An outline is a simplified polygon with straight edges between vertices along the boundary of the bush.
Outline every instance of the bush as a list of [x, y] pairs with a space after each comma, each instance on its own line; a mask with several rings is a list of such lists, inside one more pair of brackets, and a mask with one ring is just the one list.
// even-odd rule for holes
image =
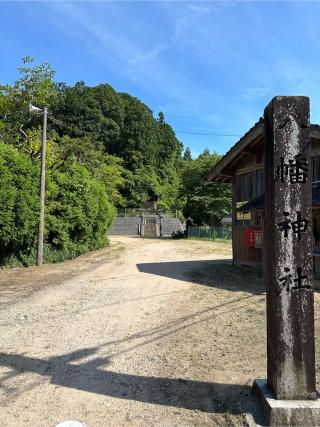
[[12, 146], [0, 142], [0, 209], [1, 213], [0, 218], [0, 263], [2, 264], [14, 255], [20, 260], [23, 254], [28, 254], [35, 245], [37, 233], [37, 227], [39, 215], [39, 172], [38, 167], [33, 164], [29, 157]]
[[[69, 166], [67, 171], [47, 170], [46, 195], [45, 228], [44, 262], [56, 262], [75, 257], [84, 252], [101, 248], [107, 244], [106, 232], [113, 220], [115, 213], [113, 206], [108, 200], [103, 185], [91, 177], [87, 169], [82, 165], [74, 163]], [[36, 249], [39, 212], [39, 166], [33, 163], [28, 156], [10, 145], [0, 143], [0, 263], [12, 266], [34, 264], [36, 259]]]
[[106, 233], [107, 229], [111, 224], [115, 214], [115, 210], [108, 200], [103, 185], [91, 177], [87, 169], [82, 165], [74, 163], [65, 172], [55, 171], [48, 174], [48, 184], [47, 188], [48, 198], [46, 216], [46, 229], [45, 234], [47, 243], [51, 246], [53, 251], [63, 251], [67, 259], [78, 255], [84, 252], [101, 248], [105, 246], [107, 242]]

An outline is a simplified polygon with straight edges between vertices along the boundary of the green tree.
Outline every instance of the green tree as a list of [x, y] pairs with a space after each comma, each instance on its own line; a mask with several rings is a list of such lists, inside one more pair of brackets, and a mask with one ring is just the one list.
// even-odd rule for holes
[[[163, 112], [159, 113], [158, 119], [154, 118], [151, 110], [138, 99], [125, 93], [118, 93], [110, 86], [105, 84], [94, 87], [88, 87], [82, 82], [78, 82], [74, 87], [58, 84], [59, 93], [52, 111], [57, 121], [51, 123], [51, 128], [55, 129], [61, 137], [66, 135], [71, 138], [86, 138], [92, 145], [92, 149], [86, 143], [86, 150], [102, 150], [110, 155], [114, 155], [122, 160], [120, 166], [126, 170], [121, 172], [125, 181], [121, 187], [122, 200], [118, 197], [111, 197], [116, 205], [140, 206], [145, 197], [150, 193], [168, 194], [164, 205], [172, 205], [175, 196], [169, 201], [170, 195], [166, 188], [167, 184], [164, 179], [169, 177], [170, 186], [176, 185], [179, 165], [176, 159], [181, 159], [182, 144], [176, 138], [172, 129], [165, 121]], [[118, 183], [119, 174], [115, 174], [115, 178]], [[79, 151], [74, 146], [72, 152]], [[173, 192], [175, 195], [177, 187], [175, 187]], [[115, 162], [119, 165], [120, 161], [116, 160]]]
[[[106, 232], [112, 221], [115, 213], [113, 203], [122, 204], [122, 197], [119, 192], [124, 180], [123, 175], [122, 160], [114, 156], [106, 154], [102, 145], [85, 135], [83, 138], [59, 137], [58, 130], [51, 126], [47, 147], [46, 225], [45, 236], [45, 260], [57, 261], [77, 255], [85, 251], [100, 248], [107, 243]], [[33, 58], [27, 57], [24, 61], [24, 66], [19, 68], [20, 76], [13, 86], [5, 85], [0, 86], [0, 163], [0, 206], [3, 212], [0, 222], [0, 261], [14, 258], [25, 264], [33, 263], [35, 259], [37, 228], [39, 213], [39, 158], [42, 130], [40, 125], [41, 117], [28, 118], [28, 108], [30, 101], [39, 107], [54, 106], [63, 98], [62, 93], [67, 90], [65, 85], [56, 85], [53, 80], [54, 73], [49, 64], [33, 65]], [[51, 117], [55, 125], [61, 121], [49, 115], [49, 125]], [[84, 85], [78, 84], [77, 89], [80, 93]]]
[[115, 211], [112, 205], [108, 200], [103, 187], [98, 181], [92, 178], [88, 170], [82, 165], [75, 163], [68, 166], [67, 170], [52, 170], [48, 175], [48, 183], [46, 219], [46, 243], [51, 246], [53, 250], [63, 255], [61, 259], [75, 256], [87, 251], [101, 248], [107, 243], [106, 232], [114, 217]]
[[102, 184], [110, 202], [117, 206], [123, 206], [125, 202], [120, 192], [124, 185], [125, 179], [125, 171], [123, 167], [123, 161], [121, 158], [105, 153], [100, 145], [94, 144], [88, 136], [81, 138], [72, 138], [68, 136], [64, 136], [57, 141], [56, 148], [56, 154], [57, 160], [55, 165], [59, 168], [63, 167], [65, 168], [74, 163], [79, 163], [85, 166], [94, 178]]
[[30, 253], [35, 244], [37, 232], [39, 205], [39, 190], [38, 179], [39, 169], [35, 166], [27, 155], [21, 152], [16, 148], [4, 143], [0, 142], [0, 208], [1, 212], [0, 221], [0, 263], [2, 264], [13, 256], [17, 257], [21, 260], [24, 255]]
[[48, 126], [46, 206], [45, 260], [61, 260], [89, 250], [101, 247], [106, 243], [106, 231], [114, 216], [114, 206], [139, 206], [149, 195], [157, 195], [160, 199], [159, 205], [165, 209], [183, 209], [187, 199], [182, 182], [181, 170], [184, 163], [181, 156], [182, 145], [165, 119], [163, 111], [155, 118], [152, 111], [138, 99], [127, 94], [116, 92], [108, 83], [89, 88], [82, 80], [71, 87], [63, 83], [54, 83], [54, 71], [48, 63], [36, 65], [32, 57], [25, 57], [19, 71], [20, 76], [13, 85], [0, 85], [0, 134], [1, 154], [0, 174], [2, 218], [0, 222], [0, 258], [20, 257], [25, 264], [34, 260], [39, 206], [39, 163], [42, 127], [42, 114], [29, 117], [28, 110], [30, 102], [40, 108], [49, 107]]
[[0, 128], [3, 138], [10, 141], [15, 141], [21, 144], [28, 141], [28, 135], [25, 130], [39, 123], [41, 118], [34, 116], [30, 119], [28, 110], [30, 102], [34, 104], [38, 107], [42, 108], [51, 104], [54, 98], [56, 91], [56, 87], [53, 79], [55, 73], [52, 68], [48, 63], [42, 63], [38, 65], [34, 65], [34, 59], [28, 56], [22, 59], [24, 65], [18, 68], [20, 76], [15, 82], [13, 86], [0, 84]]
[[183, 155], [183, 160], [186, 161], [191, 161], [192, 159], [191, 151], [189, 147], [186, 147], [185, 151]]
[[185, 162], [183, 167], [182, 176], [183, 187], [182, 194], [186, 199], [186, 204], [184, 210], [184, 215], [193, 219], [194, 224], [203, 225], [219, 225], [222, 218], [231, 213], [231, 188], [229, 184], [224, 184], [207, 182], [206, 178], [216, 163], [220, 160], [221, 156], [216, 153], [210, 154], [207, 148], [199, 157], [191, 162]]
[[161, 110], [158, 114], [158, 118], [157, 120], [159, 124], [159, 125], [163, 125], [165, 123], [164, 114]]

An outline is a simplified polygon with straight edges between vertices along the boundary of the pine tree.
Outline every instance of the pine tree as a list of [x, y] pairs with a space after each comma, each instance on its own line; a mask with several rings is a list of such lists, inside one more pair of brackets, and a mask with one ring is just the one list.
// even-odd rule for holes
[[183, 160], [187, 161], [191, 161], [192, 159], [191, 151], [189, 147], [186, 147], [185, 151], [183, 155]]

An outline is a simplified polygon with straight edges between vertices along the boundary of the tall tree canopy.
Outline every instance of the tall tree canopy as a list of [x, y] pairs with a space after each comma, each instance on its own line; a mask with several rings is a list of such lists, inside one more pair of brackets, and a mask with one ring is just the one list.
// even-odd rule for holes
[[55, 130], [60, 137], [67, 135], [71, 138], [89, 138], [92, 144], [110, 155], [121, 158], [122, 164], [126, 171], [126, 181], [121, 191], [127, 206], [140, 206], [144, 199], [151, 193], [156, 193], [161, 199], [164, 205], [169, 208], [175, 208], [177, 201], [175, 196], [171, 197], [168, 186], [173, 190], [173, 196], [177, 192], [180, 184], [179, 177], [179, 169], [181, 158], [182, 144], [177, 139], [170, 125], [165, 122], [164, 114], [160, 112], [158, 118], [154, 118], [151, 110], [138, 99], [125, 93], [118, 93], [109, 84], [102, 84], [95, 87], [88, 87], [82, 82], [77, 82], [74, 87], [69, 87], [63, 84], [57, 85], [58, 96], [52, 108], [54, 118], [51, 122], [51, 129]]
[[206, 178], [214, 166], [222, 157], [216, 153], [210, 154], [209, 150], [205, 149], [203, 153], [194, 160], [185, 160], [182, 172], [182, 192], [186, 199], [186, 203], [184, 209], [184, 213], [185, 217], [191, 217], [194, 223], [200, 225], [218, 225], [223, 217], [231, 214], [231, 185], [225, 184], [207, 182]]
[[[20, 75], [13, 85], [0, 85], [0, 156], [2, 203], [3, 216], [0, 229], [0, 262], [13, 256], [26, 260], [35, 248], [37, 228], [38, 204], [37, 200], [42, 124], [42, 114], [29, 116], [28, 108], [30, 103], [40, 108], [48, 107], [47, 181], [46, 198], [46, 228], [45, 232], [47, 259], [62, 259], [90, 249], [102, 247], [106, 242], [106, 230], [112, 221], [116, 207], [139, 207], [148, 196], [158, 196], [160, 207], [166, 210], [177, 209], [198, 224], [217, 224], [230, 210], [230, 187], [205, 182], [205, 178], [220, 156], [215, 153], [210, 154], [208, 149], [194, 161], [188, 146], [182, 156], [182, 144], [177, 138], [171, 126], [167, 123], [163, 111], [154, 117], [153, 112], [140, 100], [126, 93], [116, 92], [108, 83], [90, 87], [81, 81], [72, 86], [54, 81], [54, 71], [49, 64], [35, 64], [32, 58], [26, 57], [18, 70]], [[11, 189], [8, 193], [4, 187]]]

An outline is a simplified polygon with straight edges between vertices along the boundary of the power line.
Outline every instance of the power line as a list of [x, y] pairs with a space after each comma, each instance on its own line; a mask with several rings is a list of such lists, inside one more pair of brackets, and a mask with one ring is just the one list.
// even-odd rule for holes
[[203, 133], [199, 132], [181, 131], [175, 131], [175, 133], [189, 134], [196, 135], [213, 136], [233, 137], [239, 137], [242, 135], [235, 134], [231, 134], [213, 133]]

